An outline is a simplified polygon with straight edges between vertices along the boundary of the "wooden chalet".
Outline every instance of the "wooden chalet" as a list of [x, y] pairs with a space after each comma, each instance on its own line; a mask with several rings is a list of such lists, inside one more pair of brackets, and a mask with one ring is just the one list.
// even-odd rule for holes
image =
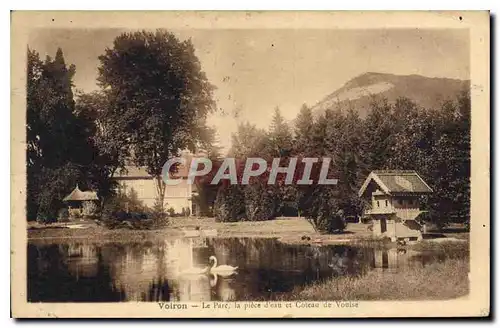
[[410, 240], [422, 240], [421, 226], [416, 220], [421, 213], [419, 200], [422, 195], [432, 193], [432, 190], [419, 175], [415, 171], [393, 170], [387, 170], [385, 171], [372, 171], [366, 179], [359, 191], [358, 195], [366, 200], [368, 205], [365, 211], [365, 215], [371, 218], [373, 222], [373, 234], [377, 237], [389, 237], [393, 242], [399, 239]]

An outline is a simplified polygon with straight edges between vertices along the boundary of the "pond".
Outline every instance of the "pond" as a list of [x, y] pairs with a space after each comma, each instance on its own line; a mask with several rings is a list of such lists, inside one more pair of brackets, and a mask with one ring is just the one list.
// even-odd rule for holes
[[[396, 270], [404, 266], [421, 265], [436, 259], [416, 256], [416, 252], [404, 249], [382, 249], [341, 246], [289, 245], [270, 238], [185, 238], [157, 243], [148, 242], [138, 243], [99, 243], [72, 242], [63, 244], [28, 244], [28, 302], [88, 302], [157, 301], [262, 300], [269, 299], [275, 293], [290, 293], [297, 287], [334, 276], [345, 275], [361, 275], [370, 270]], [[210, 266], [209, 258], [212, 254], [216, 257], [219, 265], [230, 265], [238, 268], [232, 276], [213, 274], [185, 274], [185, 270]]]

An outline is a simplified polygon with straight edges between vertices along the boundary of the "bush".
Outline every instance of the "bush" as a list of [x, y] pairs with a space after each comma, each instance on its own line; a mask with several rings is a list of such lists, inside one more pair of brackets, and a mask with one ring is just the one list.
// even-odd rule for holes
[[74, 220], [82, 217], [81, 213], [81, 209], [79, 208], [71, 208], [67, 211], [69, 211], [69, 216], [70, 220]]
[[247, 220], [252, 221], [262, 221], [267, 220], [274, 219], [276, 215], [276, 198], [273, 189], [262, 182], [257, 181], [253, 183], [248, 185], [247, 185], [244, 192], [245, 198], [245, 208], [246, 216]]
[[119, 211], [107, 215], [103, 215], [102, 222], [107, 228], [112, 229], [116, 229], [123, 228], [128, 229], [145, 230], [159, 228], [163, 222], [156, 220], [152, 213], [129, 212]]
[[303, 199], [301, 199], [301, 209], [303, 207], [304, 215], [314, 228], [316, 230], [323, 233], [340, 233], [347, 227], [344, 218], [344, 213], [338, 201], [338, 196], [332, 186], [324, 185], [315, 185], [303, 195]]
[[343, 231], [346, 227], [346, 223], [342, 215], [342, 211], [335, 213], [329, 213], [319, 214], [315, 219], [316, 229], [321, 232], [328, 233], [339, 233]]
[[161, 227], [168, 225], [168, 220], [166, 212], [165, 213], [164, 203], [158, 199], [157, 199], [151, 209], [147, 210], [148, 215], [149, 213], [149, 218], [153, 220], [156, 226]]
[[97, 215], [98, 209], [98, 208], [95, 202], [93, 201], [84, 201], [82, 205], [82, 215], [85, 217], [92, 217]]
[[48, 224], [56, 222], [56, 220], [55, 216], [52, 216], [43, 212], [39, 211], [37, 214], [37, 216], [36, 221], [41, 224]]
[[161, 206], [156, 205], [151, 208], [145, 207], [139, 199], [138, 201], [136, 194], [132, 192], [129, 196], [121, 194], [111, 199], [105, 204], [101, 217], [101, 223], [106, 227], [110, 229], [118, 229], [122, 228], [127, 229], [136, 229], [141, 230], [162, 228], [168, 225], [168, 220]]
[[213, 209], [215, 218], [217, 222], [234, 222], [242, 220], [245, 218], [245, 202], [244, 195], [242, 189], [244, 187], [237, 185], [230, 185], [226, 186], [221, 186], [218, 191]]
[[108, 213], [121, 211], [130, 212], [145, 212], [149, 209], [138, 199], [137, 193], [132, 189], [128, 194], [121, 193], [112, 198], [108, 200], [104, 206], [103, 213]]
[[167, 212], [170, 217], [174, 217], [176, 214], [175, 209], [172, 207], [171, 207], [167, 209]]
[[69, 222], [69, 212], [67, 208], [62, 208], [64, 209], [60, 209], [58, 213], [58, 222]]

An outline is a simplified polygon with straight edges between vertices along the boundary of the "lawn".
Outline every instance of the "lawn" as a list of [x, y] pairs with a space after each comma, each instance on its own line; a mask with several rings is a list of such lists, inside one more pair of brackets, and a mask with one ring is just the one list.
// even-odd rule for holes
[[[44, 225], [29, 222], [28, 227], [28, 236], [29, 240], [51, 239], [84, 238], [99, 241], [112, 241], [155, 240], [159, 238], [183, 236], [185, 231], [199, 230], [204, 231], [217, 231], [217, 237], [245, 237], [278, 238], [283, 242], [290, 243], [303, 243], [307, 242], [318, 243], [333, 243], [348, 242], [354, 239], [358, 240], [371, 239], [371, 233], [366, 224], [349, 223], [344, 233], [331, 235], [323, 235], [316, 232], [308, 221], [302, 218], [280, 218], [268, 221], [223, 223], [217, 222], [212, 218], [185, 218], [179, 217], [171, 219], [169, 227], [157, 230], [134, 230], [120, 229], [110, 230], [96, 224], [92, 221], [79, 221], [68, 223], [59, 223]], [[309, 242], [301, 239], [305, 236], [310, 237]]]
[[469, 242], [438, 242], [424, 241], [407, 247], [410, 247], [422, 254], [434, 256], [436, 260], [426, 265], [402, 266], [394, 270], [373, 269], [360, 276], [346, 276], [334, 277], [302, 287], [297, 288], [292, 292], [284, 294], [276, 294], [273, 299], [282, 301], [293, 300], [308, 300], [312, 301], [331, 300], [342, 300], [346, 301], [361, 300], [442, 300], [463, 297], [469, 293]]
[[[266, 221], [221, 223], [223, 222], [215, 222], [215, 218], [178, 217], [170, 219], [170, 224], [167, 228], [152, 230], [109, 229], [98, 225], [93, 220], [88, 220], [65, 223], [57, 223], [46, 225], [30, 222], [28, 224], [28, 238], [32, 241], [46, 240], [48, 242], [55, 242], [59, 240], [76, 239], [80, 238], [96, 242], [102, 242], [111, 241], [115, 242], [140, 241], [145, 240], [149, 241], [162, 240], [166, 238], [180, 237], [184, 236], [186, 231], [215, 232], [217, 237], [243, 237], [266, 238], [278, 238], [282, 243], [301, 244], [355, 244], [361, 246], [372, 246], [384, 243], [379, 240], [373, 238], [368, 224], [356, 223], [348, 223], [347, 227], [343, 233], [335, 234], [321, 234], [315, 231], [311, 224], [303, 218], [278, 218], [274, 220]], [[468, 239], [468, 233], [451, 233], [441, 234], [439, 239]], [[429, 234], [431, 238], [436, 236]], [[438, 244], [433, 247], [440, 247]]]
[[451, 299], [467, 295], [469, 291], [469, 282], [468, 278], [469, 264], [468, 258], [458, 259], [449, 259], [443, 262], [439, 262], [416, 268], [402, 268], [396, 272], [390, 272], [379, 270], [371, 270], [363, 276], [357, 277], [344, 276], [313, 284], [303, 288], [279, 297], [280, 300], [309, 300], [313, 301], [330, 300], [435, 300]]

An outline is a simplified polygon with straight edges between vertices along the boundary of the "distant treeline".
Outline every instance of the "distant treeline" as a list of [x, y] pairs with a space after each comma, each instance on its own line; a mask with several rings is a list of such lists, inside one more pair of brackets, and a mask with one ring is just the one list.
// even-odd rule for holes
[[288, 215], [295, 210], [308, 218], [320, 229], [332, 231], [342, 224], [333, 223], [342, 217], [362, 215], [363, 203], [356, 194], [364, 180], [372, 170], [391, 169], [416, 170], [433, 190], [433, 194], [422, 199], [422, 204], [428, 211], [427, 219], [443, 224], [452, 221], [469, 222], [470, 192], [470, 99], [467, 93], [457, 95], [456, 99], [444, 102], [440, 108], [430, 109], [420, 108], [409, 99], [401, 98], [394, 103], [383, 101], [374, 101], [366, 118], [360, 118], [355, 109], [331, 108], [322, 113], [314, 113], [305, 104], [292, 124], [288, 124], [277, 108], [268, 131], [259, 129], [249, 123], [241, 124], [233, 137], [230, 155], [243, 160], [249, 157], [282, 158], [282, 166], [286, 166], [289, 157], [331, 157], [330, 175], [338, 179], [338, 185], [313, 185], [309, 186], [287, 185], [268, 186], [263, 183], [265, 179], [258, 180], [248, 186], [225, 185], [219, 188], [215, 203], [215, 215], [222, 221], [269, 219], [281, 215]]

